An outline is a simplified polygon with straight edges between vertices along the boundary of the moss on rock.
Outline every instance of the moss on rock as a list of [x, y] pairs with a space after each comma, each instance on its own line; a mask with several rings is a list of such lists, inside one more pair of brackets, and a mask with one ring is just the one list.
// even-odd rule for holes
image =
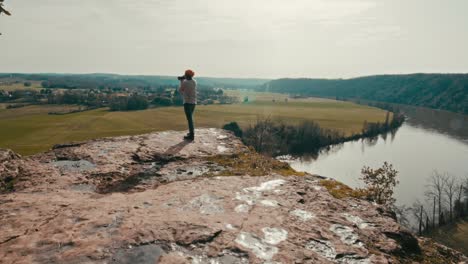
[[264, 156], [252, 150], [248, 151], [231, 155], [219, 155], [207, 158], [207, 160], [218, 164], [224, 167], [226, 169], [218, 173], [219, 175], [230, 176], [239, 175], [262, 176], [268, 175], [275, 173], [285, 176], [305, 176], [306, 174], [302, 172], [298, 172], [291, 168], [289, 164], [277, 160], [273, 158]]
[[322, 180], [321, 179], [320, 184], [326, 188], [332, 196], [338, 199], [341, 199], [351, 197], [361, 199], [365, 199], [368, 197], [368, 193], [363, 189], [353, 189], [350, 187], [342, 183], [335, 180], [329, 179], [325, 179], [327, 180]]

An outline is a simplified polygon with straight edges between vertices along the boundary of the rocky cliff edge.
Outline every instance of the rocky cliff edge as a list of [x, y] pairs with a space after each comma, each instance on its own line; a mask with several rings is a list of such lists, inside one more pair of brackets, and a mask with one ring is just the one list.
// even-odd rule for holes
[[248, 149], [230, 133], [215, 129], [198, 130], [196, 142], [181, 141], [182, 133], [172, 131], [135, 136], [108, 138], [73, 144], [57, 145], [50, 152], [24, 158], [8, 150], [0, 150], [0, 263], [291, 263], [462, 263], [467, 260], [462, 254], [428, 240], [416, 237], [399, 226], [391, 213], [366, 201], [344, 196], [339, 199], [331, 195], [321, 177], [295, 172], [286, 164], [259, 155]]

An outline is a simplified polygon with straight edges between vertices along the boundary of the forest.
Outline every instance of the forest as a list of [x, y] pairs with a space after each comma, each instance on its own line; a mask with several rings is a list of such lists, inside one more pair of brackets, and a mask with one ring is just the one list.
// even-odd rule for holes
[[351, 99], [360, 99], [425, 107], [444, 110], [466, 114], [468, 114], [468, 74], [410, 74], [408, 75], [384, 75], [372, 76], [349, 79], [280, 79], [271, 81], [263, 85], [260, 89], [265, 91], [286, 93], [297, 96], [310, 96], [331, 98], [340, 100]]

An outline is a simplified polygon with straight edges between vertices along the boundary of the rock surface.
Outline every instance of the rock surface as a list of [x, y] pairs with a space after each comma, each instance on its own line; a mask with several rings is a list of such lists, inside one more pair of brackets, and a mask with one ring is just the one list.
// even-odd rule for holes
[[197, 140], [191, 143], [179, 140], [184, 136], [181, 132], [165, 132], [136, 136], [109, 138], [74, 144], [60, 145], [46, 153], [24, 159], [10, 151], [0, 150], [0, 179], [3, 185], [0, 197], [0, 263], [286, 263], [381, 263], [420, 262], [459, 263], [467, 260], [463, 255], [427, 240], [418, 239], [403, 229], [390, 217], [383, 214], [382, 208], [354, 198], [336, 199], [320, 184], [321, 178], [315, 176], [287, 177], [275, 172], [256, 177], [245, 175], [222, 177], [227, 168], [213, 161], [212, 157], [234, 158], [240, 153], [249, 153], [248, 149], [230, 133], [214, 129], [197, 130]]

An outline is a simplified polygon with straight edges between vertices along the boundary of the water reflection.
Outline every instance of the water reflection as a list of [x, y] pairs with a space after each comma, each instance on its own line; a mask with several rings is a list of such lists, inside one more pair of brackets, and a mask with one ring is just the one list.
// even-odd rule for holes
[[386, 161], [392, 164], [399, 172], [400, 183], [397, 188], [395, 194], [398, 204], [410, 205], [417, 199], [424, 200], [424, 193], [428, 178], [434, 170], [445, 172], [461, 177], [468, 174], [468, 127], [467, 116], [425, 109], [416, 109], [412, 112], [404, 110], [409, 119], [399, 130], [392, 131], [385, 135], [341, 144], [322, 150], [316, 155], [310, 155], [289, 161], [292, 167], [299, 170], [334, 178], [354, 187], [363, 186], [359, 179], [362, 166], [379, 167]]
[[[323, 148], [317, 152], [308, 153], [296, 158], [304, 162], [311, 162], [317, 160], [318, 157], [320, 156], [327, 155], [331, 155], [338, 152], [343, 148], [344, 144], [345, 143], [342, 143], [331, 146], [329, 146], [325, 148]], [[291, 157], [285, 157], [285, 160], [289, 159]]]
[[468, 115], [458, 114], [445, 111], [431, 109], [418, 107], [406, 106], [399, 106], [408, 118], [407, 122], [413, 126], [435, 131], [464, 141], [468, 141]]

